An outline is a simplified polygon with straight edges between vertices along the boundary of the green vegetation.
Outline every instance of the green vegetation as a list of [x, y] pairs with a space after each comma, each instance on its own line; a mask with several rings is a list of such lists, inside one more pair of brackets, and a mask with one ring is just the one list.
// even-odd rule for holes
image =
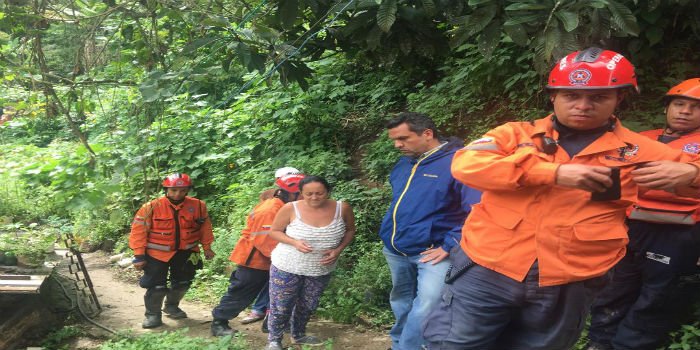
[[[271, 187], [274, 168], [290, 165], [327, 178], [336, 185], [333, 195], [354, 205], [358, 223], [357, 239], [341, 257], [339, 267], [318, 313], [325, 317], [344, 322], [367, 321], [382, 325], [391, 321], [388, 300], [390, 281], [376, 232], [390, 196], [386, 178], [398, 156], [386, 138], [382, 125], [389, 115], [407, 109], [431, 114], [445, 132], [471, 140], [499, 122], [543, 116], [549, 110], [547, 97], [542, 91], [544, 72], [565, 52], [595, 44], [623, 52], [636, 64], [643, 95], [631, 98], [619, 115], [635, 130], [662, 125], [660, 97], [673, 83], [697, 74], [696, 62], [700, 61], [700, 11], [692, 0], [598, 0], [574, 1], [496, 0], [440, 1], [388, 0], [370, 1], [288, 0], [224, 1], [21, 0], [0, 2], [0, 105], [5, 110], [0, 125], [0, 223], [8, 230], [27, 230], [32, 222], [71, 232], [79, 239], [95, 243], [113, 239], [116, 251], [128, 251], [126, 241], [132, 216], [142, 203], [161, 194], [159, 184], [163, 176], [176, 170], [190, 174], [196, 183], [194, 195], [207, 201], [215, 228], [217, 257], [202, 269], [190, 296], [213, 303], [226, 288], [227, 258], [260, 191]], [[675, 339], [680, 342], [697, 329], [685, 327]]]
[[65, 350], [70, 348], [67, 343], [71, 340], [83, 334], [83, 331], [79, 327], [72, 325], [68, 325], [48, 334], [40, 346], [47, 349], [61, 350]]
[[187, 330], [184, 329], [171, 332], [151, 333], [135, 336], [128, 334], [121, 334], [101, 346], [99, 350], [167, 350], [189, 350], [193, 349], [214, 350], [245, 350], [249, 349], [243, 338], [237, 336], [233, 338], [229, 336], [218, 338], [208, 338], [190, 337], [183, 335]]

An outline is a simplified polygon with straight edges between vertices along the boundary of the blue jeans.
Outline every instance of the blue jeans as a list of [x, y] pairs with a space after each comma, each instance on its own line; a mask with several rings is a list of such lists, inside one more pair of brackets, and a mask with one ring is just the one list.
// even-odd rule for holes
[[266, 283], [262, 290], [258, 294], [256, 300], [252, 307], [252, 311], [258, 314], [265, 314], [268, 308], [270, 302], [269, 293], [269, 283]]
[[443, 289], [445, 275], [450, 265], [448, 260], [446, 259], [437, 264], [419, 262], [422, 256], [404, 256], [395, 254], [385, 247], [383, 251], [392, 275], [392, 290], [390, 296], [390, 302], [396, 321], [390, 332], [392, 340], [392, 350], [419, 350], [426, 343], [422, 335], [422, 325], [427, 316], [439, 303]]

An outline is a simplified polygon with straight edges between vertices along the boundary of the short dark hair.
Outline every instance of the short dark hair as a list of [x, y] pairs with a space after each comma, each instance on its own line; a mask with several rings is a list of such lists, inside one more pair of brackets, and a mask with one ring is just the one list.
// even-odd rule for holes
[[441, 138], [434, 121], [428, 116], [424, 114], [415, 112], [402, 112], [395, 117], [389, 120], [386, 124], [386, 129], [392, 129], [404, 123], [406, 123], [410, 131], [417, 134], [421, 134], [428, 129], [432, 130], [434, 138], [439, 139]]
[[327, 192], [330, 193], [332, 189], [331, 185], [323, 177], [311, 175], [305, 175], [305, 176], [299, 183], [299, 191], [301, 192], [303, 189], [304, 185], [315, 182], [320, 183], [324, 186]]

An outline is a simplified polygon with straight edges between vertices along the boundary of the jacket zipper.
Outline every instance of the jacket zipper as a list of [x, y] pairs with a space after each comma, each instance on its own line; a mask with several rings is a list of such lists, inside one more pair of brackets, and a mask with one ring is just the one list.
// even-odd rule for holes
[[414, 166], [412, 167], [411, 172], [404, 189], [398, 199], [394, 207], [392, 214], [392, 222], [393, 220], [392, 230], [391, 243], [393, 248], [398, 252], [404, 256], [407, 256], [407, 254], [397, 249], [396, 245], [394, 243], [397, 227], [396, 216], [399, 205], [407, 191], [409, 187], [417, 169], [421, 162], [442, 148], [442, 147], [433, 150], [418, 160]]
[[174, 250], [176, 251], [179, 250], [180, 242], [180, 231], [179, 214], [179, 210], [172, 207], [173, 211], [175, 226], [175, 246]]

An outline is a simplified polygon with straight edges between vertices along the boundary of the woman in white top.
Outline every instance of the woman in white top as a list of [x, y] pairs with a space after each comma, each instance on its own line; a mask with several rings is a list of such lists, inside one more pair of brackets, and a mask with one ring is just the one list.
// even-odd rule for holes
[[268, 350], [282, 349], [281, 343], [285, 326], [291, 318], [292, 343], [302, 345], [323, 345], [323, 341], [313, 336], [306, 335], [306, 327], [311, 315], [318, 305], [322, 293], [330, 280], [330, 276], [342, 251], [353, 239], [355, 232], [355, 221], [351, 206], [346, 203], [329, 199], [331, 187], [325, 179], [315, 176], [306, 176], [299, 184], [302, 200], [286, 204], [277, 214], [269, 235], [280, 242], [271, 254], [272, 263], [270, 274], [270, 312], [268, 321], [269, 335]]

